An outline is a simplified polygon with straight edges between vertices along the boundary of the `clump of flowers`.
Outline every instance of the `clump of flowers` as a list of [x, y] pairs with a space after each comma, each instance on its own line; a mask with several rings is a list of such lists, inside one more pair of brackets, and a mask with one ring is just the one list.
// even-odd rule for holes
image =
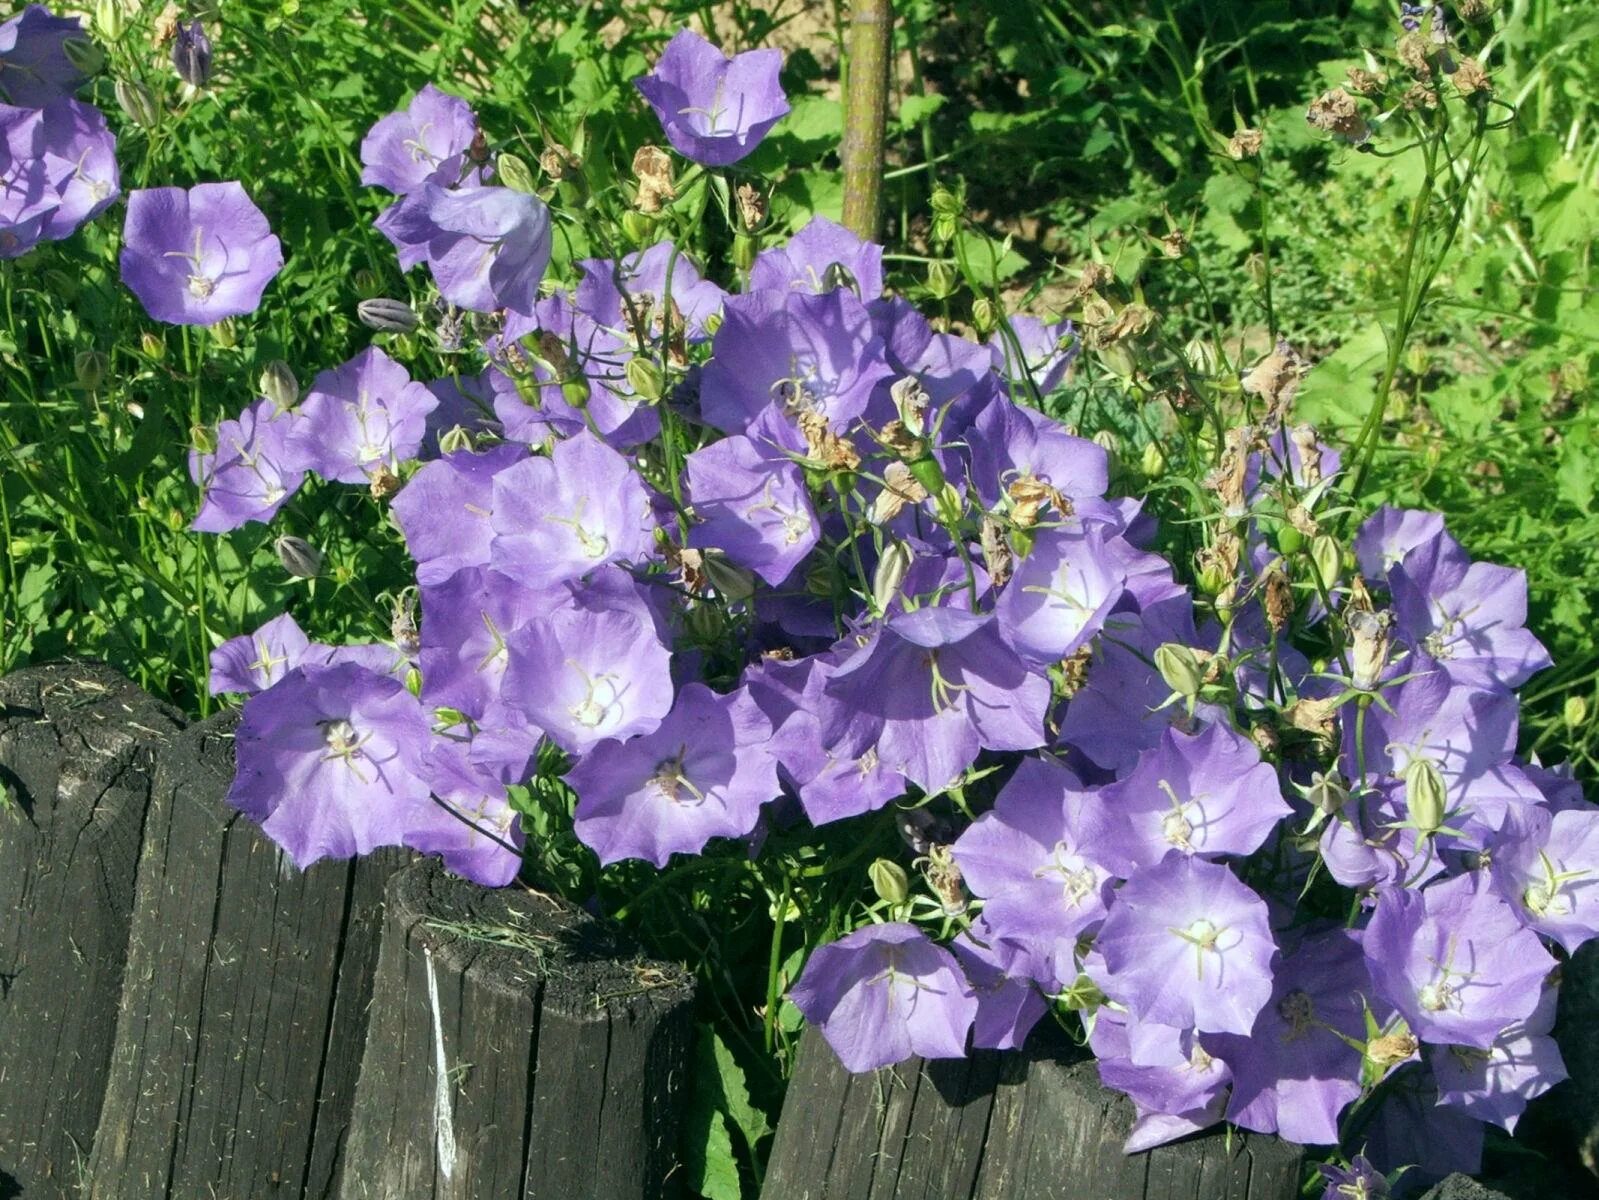
[[[476, 313], [480, 373], [425, 382], [377, 347], [318, 376], [303, 404], [255, 403], [194, 454], [202, 530], [270, 521], [307, 477], [362, 486], [386, 504], [413, 563], [419, 627], [401, 612], [391, 641], [343, 648], [317, 644], [283, 616], [215, 651], [213, 688], [245, 694], [232, 799], [303, 865], [388, 845], [413, 846], [486, 885], [510, 881], [533, 829], [526, 788], [566, 789], [557, 818], [604, 864], [729, 853], [760, 861], [769, 843], [853, 822], [862, 843], [891, 823], [928, 893], [912, 898], [905, 864], [875, 865], [843, 937], [811, 947], [787, 994], [853, 1070], [1019, 1044], [1051, 1008], [1081, 1025], [1106, 1081], [1134, 1099], [1133, 1151], [1223, 1122], [1367, 1155], [1328, 1173], [1329, 1188], [1365, 1186], [1425, 1141], [1431, 1162], [1474, 1170], [1485, 1121], [1513, 1129], [1525, 1104], [1564, 1076], [1550, 1033], [1557, 962], [1599, 929], [1599, 820], [1563, 773], [1516, 759], [1517, 688], [1549, 662], [1526, 626], [1526, 584], [1519, 571], [1471, 561], [1435, 515], [1382, 508], [1349, 533], [1341, 456], [1291, 414], [1302, 363], [1286, 347], [1243, 382], [1229, 426], [1192, 433], [1210, 466], [1175, 546], [1134, 499], [1112, 495], [1106, 450], [1042, 411], [1081, 350], [1073, 325], [1008, 317], [979, 345], [883, 292], [882, 250], [821, 219], [759, 251], [728, 292], [671, 240], [579, 263], [549, 280], [551, 213], [461, 100], [429, 87], [366, 137], [363, 178], [398, 197], [378, 222], [406, 268], [426, 263], [444, 302]], [[771, 58], [726, 58], [685, 33], [640, 86], [680, 152], [709, 168], [739, 161], [786, 110]], [[230, 286], [210, 265], [204, 207], [137, 193], [131, 206], [164, 205], [131, 249], [130, 283], [187, 320]], [[238, 287], [257, 299], [268, 270], [264, 228], [240, 221]], [[1148, 324], [1136, 313], [1095, 326], [1106, 346]]]

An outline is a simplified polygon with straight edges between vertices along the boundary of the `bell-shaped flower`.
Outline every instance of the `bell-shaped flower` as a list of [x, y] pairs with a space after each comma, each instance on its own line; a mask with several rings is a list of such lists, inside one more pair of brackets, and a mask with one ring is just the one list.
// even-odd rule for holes
[[237, 182], [203, 183], [186, 190], [175, 187], [136, 190], [129, 195], [120, 263], [122, 279], [153, 319], [172, 324], [209, 326], [224, 319], [251, 313], [259, 306], [264, 290], [284, 264], [281, 246], [266, 219]]
[[1137, 1020], [1208, 1032], [1248, 1034], [1271, 996], [1273, 958], [1276, 952], [1265, 902], [1223, 865], [1173, 851], [1157, 865], [1137, 872], [1118, 892], [1094, 945], [1104, 958], [1104, 978], [1095, 980], [1107, 996], [1123, 1004]]
[[858, 755], [874, 745], [883, 764], [930, 792], [950, 786], [983, 749], [1026, 750], [1044, 743], [1043, 717], [1049, 701], [1049, 681], [1031, 671], [1005, 642], [993, 617], [952, 608], [926, 608], [892, 615], [832, 675], [827, 684], [822, 718], [824, 742], [838, 752]]
[[751, 267], [749, 291], [798, 291], [818, 294], [845, 287], [863, 301], [873, 301], [882, 295], [884, 284], [882, 264], [883, 246], [864, 240], [850, 230], [822, 216], [813, 216], [803, 229], [785, 243], [762, 250]]
[[624, 256], [620, 260], [590, 259], [578, 263], [583, 276], [573, 293], [573, 307], [597, 324], [630, 336], [641, 332], [649, 336], [667, 332], [695, 343], [709, 338], [708, 321], [721, 310], [727, 294], [712, 282], [703, 279], [694, 261], [670, 241], [661, 241], [643, 251]]
[[585, 430], [555, 445], [548, 457], [531, 457], [497, 473], [493, 482], [491, 565], [527, 586], [538, 588], [581, 577], [610, 562], [629, 563], [643, 559], [651, 550], [654, 525], [649, 497], [641, 478], [628, 460]]
[[416, 576], [418, 584], [425, 587], [447, 581], [455, 572], [470, 566], [486, 566], [490, 560], [492, 537], [493, 480], [499, 472], [528, 457], [524, 447], [502, 443], [481, 452], [456, 451], [424, 465], [391, 500], [391, 510], [404, 535], [408, 551], [417, 565]]
[[994, 609], [1009, 643], [1032, 663], [1053, 664], [1073, 654], [1099, 632], [1111, 610], [1124, 594], [1126, 576], [1106, 546], [1104, 537], [1098, 528], [1060, 528], [1041, 529], [1028, 555], [1017, 564]]
[[228, 532], [252, 521], [269, 522], [291, 495], [302, 485], [305, 473], [302, 461], [290, 442], [295, 419], [279, 410], [270, 400], [262, 399], [234, 420], [223, 420], [217, 425], [214, 450], [190, 450], [189, 476], [202, 489], [202, 505], [190, 528], [200, 532]]
[[311, 647], [310, 641], [290, 614], [284, 613], [264, 624], [253, 633], [229, 639], [210, 653], [209, 691], [213, 696], [224, 693], [253, 694], [271, 686], [304, 660]]
[[1450, 1045], [1428, 1046], [1426, 1058], [1438, 1083], [1439, 1102], [1480, 1120], [1494, 1124], [1513, 1134], [1522, 1114], [1530, 1102], [1569, 1077], [1557, 1043], [1550, 1034], [1555, 1021], [1557, 988], [1546, 987], [1537, 1008], [1529, 1018], [1505, 1030], [1487, 1049]]
[[361, 143], [362, 184], [382, 187], [399, 196], [408, 195], [430, 182], [449, 188], [461, 179], [465, 154], [477, 133], [477, 121], [467, 101], [442, 91], [430, 83], [418, 91], [407, 108], [382, 117], [370, 129]]
[[1553, 940], [1570, 953], [1599, 932], [1599, 809], [1584, 807], [1553, 811], [1538, 804], [1508, 808], [1499, 832], [1489, 844], [1491, 879], [1524, 924]]
[[1201, 1035], [1196, 1031], [1133, 1018], [1128, 1014], [1105, 1008], [1096, 1013], [1090, 1039], [1102, 1083], [1125, 1093], [1134, 1102], [1136, 1117], [1123, 1153], [1136, 1153], [1206, 1128], [1221, 1120], [1231, 1071], [1228, 1063], [1214, 1052], [1213, 1035]]
[[701, 373], [700, 408], [707, 422], [729, 433], [743, 432], [767, 409], [774, 406], [792, 424], [814, 413], [836, 434], [864, 413], [874, 388], [890, 376], [882, 342], [860, 300], [843, 289], [821, 294], [764, 292], [729, 298], [713, 344], [714, 356]]
[[528, 316], [532, 314], [552, 250], [550, 218], [546, 205], [537, 197], [505, 187], [484, 187], [449, 191], [427, 182], [421, 192], [425, 205], [418, 218], [432, 227], [427, 236], [426, 258], [442, 297], [460, 308], [489, 313], [501, 309]]
[[701, 549], [714, 548], [723, 551], [732, 562], [752, 571], [773, 586], [781, 584], [812, 551], [820, 538], [820, 526], [800, 469], [785, 456], [765, 451], [747, 436], [732, 436], [715, 441], [687, 456], [683, 475], [687, 499], [699, 521], [689, 532], [688, 545]]
[[1384, 505], [1363, 522], [1356, 535], [1353, 546], [1360, 570], [1368, 581], [1384, 581], [1389, 571], [1400, 563], [1411, 550], [1433, 540], [1444, 533], [1444, 521], [1441, 513], [1402, 509]]
[[1049, 1009], [1043, 994], [1028, 971], [1039, 971], [1036, 959], [1014, 942], [994, 936], [991, 928], [981, 917], [950, 944], [977, 1001], [978, 1007], [971, 1040], [975, 1049], [1020, 1049], [1033, 1028]]
[[509, 885], [521, 868], [523, 839], [518, 815], [510, 804], [506, 785], [522, 782], [515, 768], [488, 766], [473, 756], [473, 739], [440, 732], [431, 737], [423, 763], [433, 800], [430, 811], [420, 812], [404, 836], [404, 844], [419, 852], [439, 855], [452, 872], [487, 888]]
[[417, 456], [425, 434], [427, 416], [439, 402], [423, 384], [413, 381], [404, 367], [377, 347], [369, 347], [339, 367], [318, 373], [296, 414], [291, 436], [300, 460], [324, 479], [348, 483], [366, 483], [377, 469], [397, 470], [401, 462]]
[[1004, 326], [991, 335], [988, 342], [994, 371], [1010, 382], [1011, 395], [1019, 400], [1030, 399], [1029, 381], [1039, 397], [1048, 396], [1058, 388], [1081, 350], [1081, 345], [1072, 322], [1068, 320], [1047, 324], [1034, 317], [1019, 314], [1005, 318]]
[[40, 108], [68, 96], [85, 81], [85, 75], [70, 61], [65, 46], [70, 39], [86, 39], [86, 29], [77, 17], [57, 17], [40, 4], [28, 4], [20, 13], [0, 24], [0, 99], [8, 104], [26, 108]]
[[238, 770], [227, 801], [251, 817], [303, 869], [323, 857], [344, 858], [403, 842], [406, 834], [432, 807], [422, 760], [431, 732], [420, 704], [399, 681], [352, 664], [328, 667], [303, 665], [246, 701], [235, 737]]
[[578, 837], [606, 863], [639, 857], [663, 868], [673, 853], [699, 853], [713, 837], [741, 837], [753, 831], [764, 805], [780, 793], [775, 762], [766, 751], [772, 724], [744, 688], [722, 696], [697, 683], [684, 687], [669, 715], [653, 732], [622, 742], [604, 742], [593, 748], [565, 779], [578, 798], [573, 824]]
[[1104, 788], [1104, 804], [1114, 824], [1104, 835], [1099, 852], [1118, 875], [1130, 876], [1135, 869], [1156, 865], [1170, 851], [1208, 858], [1252, 853], [1292, 810], [1282, 795], [1275, 769], [1263, 762], [1255, 745], [1223, 724], [1211, 724], [1193, 735], [1167, 727], [1157, 745], [1141, 754], [1131, 774]]
[[441, 583], [421, 587], [420, 604], [422, 612], [420, 662], [423, 676], [422, 699], [432, 706], [446, 706], [480, 722], [486, 719], [500, 698], [502, 684], [509, 662], [508, 640], [524, 625], [543, 618], [552, 605], [569, 599], [566, 595], [526, 588], [501, 573], [485, 567], [471, 566], [458, 570]]
[[810, 1023], [818, 1028], [846, 1069], [857, 1074], [893, 1064], [917, 1054], [927, 1059], [964, 1057], [968, 1038], [979, 1004], [953, 955], [912, 925], [901, 923], [871, 924], [813, 951], [788, 995]]
[[667, 45], [652, 72], [633, 81], [659, 119], [669, 142], [686, 157], [704, 166], [721, 167], [736, 163], [751, 153], [768, 132], [790, 110], [779, 79], [782, 63], [781, 51], [774, 49], [749, 50], [729, 58], [695, 31], [684, 28]]
[[1556, 964], [1533, 931], [1522, 926], [1515, 913], [1485, 877], [1461, 876], [1444, 880], [1418, 891], [1397, 888], [1381, 893], [1362, 944], [1376, 992], [1404, 1017], [1413, 1033], [1424, 1041], [1488, 1049], [1509, 1026], [1529, 1018], [1539, 1003], [1545, 977]]

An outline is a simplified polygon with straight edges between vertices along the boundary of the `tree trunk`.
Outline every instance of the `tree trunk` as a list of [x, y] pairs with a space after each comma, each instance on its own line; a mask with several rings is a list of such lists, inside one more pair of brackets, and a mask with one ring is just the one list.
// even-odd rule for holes
[[845, 128], [841, 151], [844, 180], [843, 224], [864, 240], [877, 240], [880, 231], [889, 66], [892, 42], [893, 17], [892, 0], [853, 0], [849, 42], [847, 92], [845, 100]]

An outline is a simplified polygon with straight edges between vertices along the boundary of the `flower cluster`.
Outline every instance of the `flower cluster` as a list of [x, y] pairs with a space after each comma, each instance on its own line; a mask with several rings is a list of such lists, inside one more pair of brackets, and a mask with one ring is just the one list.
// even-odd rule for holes
[[[1556, 960], [1599, 930], [1599, 820], [1565, 774], [1516, 760], [1517, 688], [1549, 660], [1527, 628], [1523, 575], [1470, 559], [1433, 514], [1381, 509], [1343, 545], [1340, 456], [1291, 415], [1294, 357], [1282, 349], [1243, 381], [1266, 411], [1218, 436], [1181, 557], [1136, 500], [1111, 497], [1106, 451], [1031, 405], [1065, 379], [1080, 348], [1072, 326], [1010, 317], [985, 344], [940, 329], [883, 287], [882, 249], [821, 218], [754, 256], [739, 291], [725, 292], [674, 242], [576, 264], [569, 282], [549, 284], [550, 213], [495, 154], [467, 103], [429, 86], [366, 136], [363, 180], [398, 197], [378, 221], [406, 268], [426, 264], [443, 301], [483, 315], [480, 373], [422, 382], [376, 347], [317, 377], [302, 403], [261, 399], [192, 457], [205, 531], [271, 519], [307, 477], [367, 486], [388, 508], [414, 564], [419, 623], [400, 610], [391, 643], [318, 646], [286, 615], [215, 651], [213, 689], [245, 694], [232, 799], [303, 865], [397, 843], [436, 854], [468, 878], [502, 885], [518, 872], [523, 835], [510, 791], [553, 765], [575, 797], [574, 832], [605, 864], [699, 854], [723, 838], [758, 856], [766, 833], [937, 812], [905, 824], [934, 902], [885, 893], [848, 935], [814, 950], [788, 995], [852, 1070], [1020, 1044], [1050, 1007], [1079, 1015], [1104, 1079], [1136, 1102], [1133, 1151], [1224, 1121], [1312, 1144], [1350, 1144], [1384, 1170], [1426, 1152], [1423, 1169], [1474, 1168], [1485, 1121], [1511, 1129], [1528, 1101], [1564, 1076], [1551, 1031]], [[712, 168], [742, 159], [785, 109], [770, 55], [724, 57], [686, 33], [640, 86], [675, 148]], [[167, 274], [201, 273], [205, 256], [166, 248]]]
[[0, 26], [0, 258], [18, 258], [43, 241], [63, 240], [110, 205], [119, 194], [119, 174], [115, 154], [115, 140], [98, 108], [75, 99], [72, 93], [86, 78], [78, 63], [93, 49], [77, 19], [55, 17], [40, 5], [30, 5]]

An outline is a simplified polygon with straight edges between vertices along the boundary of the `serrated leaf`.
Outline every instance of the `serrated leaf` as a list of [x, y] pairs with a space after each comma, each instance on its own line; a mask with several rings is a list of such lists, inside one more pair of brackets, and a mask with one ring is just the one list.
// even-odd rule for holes
[[931, 118], [946, 102], [946, 97], [938, 94], [930, 95], [907, 95], [901, 104], [898, 115], [898, 119], [901, 126], [908, 129], [918, 126]]
[[[727, 1045], [713, 1029], [700, 1039], [702, 1061], [700, 1069], [710, 1066], [720, 1081], [724, 1111], [740, 1132], [753, 1155], [759, 1141], [772, 1131], [766, 1114], [752, 1103], [745, 1074]], [[711, 1059], [708, 1065], [704, 1060], [707, 1053]]]

